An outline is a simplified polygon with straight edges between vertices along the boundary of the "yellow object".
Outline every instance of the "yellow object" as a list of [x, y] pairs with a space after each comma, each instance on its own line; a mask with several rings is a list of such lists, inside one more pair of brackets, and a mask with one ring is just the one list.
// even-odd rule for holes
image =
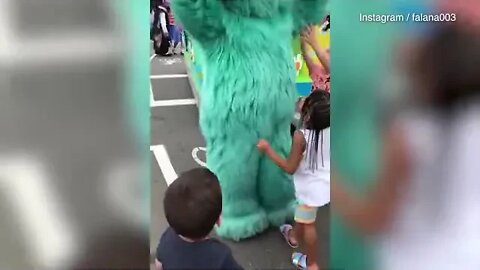
[[[303, 57], [300, 59], [297, 57], [302, 54], [300, 47], [300, 41], [298, 37], [294, 42], [294, 56], [295, 56], [294, 60], [296, 65], [297, 73], [297, 82], [302, 83], [311, 82], [307, 65], [303, 64]], [[315, 26], [315, 30], [317, 34], [317, 37], [321, 47], [325, 49], [330, 49], [330, 31], [324, 32], [321, 30], [322, 26]], [[308, 55], [312, 58], [316, 64], [321, 64], [318, 59], [313, 49], [309, 45], [306, 50]]]
[[[321, 26], [316, 26], [317, 38], [317, 39], [319, 42], [321, 47], [325, 49], [329, 49], [330, 47], [330, 31], [324, 32], [323, 33], [320, 27]], [[308, 45], [307, 52], [316, 63], [320, 64], [313, 49], [309, 46]]]

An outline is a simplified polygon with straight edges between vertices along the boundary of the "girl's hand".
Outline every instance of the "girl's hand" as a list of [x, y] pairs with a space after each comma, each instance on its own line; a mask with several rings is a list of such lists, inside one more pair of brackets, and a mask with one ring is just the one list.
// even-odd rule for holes
[[302, 32], [301, 37], [303, 42], [312, 46], [317, 43], [316, 31], [315, 26], [311, 25], [306, 26]]
[[263, 139], [259, 140], [257, 144], [257, 148], [258, 148], [260, 152], [267, 152], [269, 148], [270, 150], [270, 146], [269, 142]]

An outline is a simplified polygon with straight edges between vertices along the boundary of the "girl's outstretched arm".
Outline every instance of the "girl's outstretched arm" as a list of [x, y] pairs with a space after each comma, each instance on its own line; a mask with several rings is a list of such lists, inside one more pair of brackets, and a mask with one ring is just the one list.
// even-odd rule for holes
[[303, 151], [304, 153], [306, 143], [303, 135], [300, 131], [296, 131], [293, 137], [292, 149], [288, 158], [289, 159], [285, 159], [279, 155], [270, 145], [266, 140], [260, 140], [257, 146], [260, 151], [265, 153], [274, 163], [287, 173], [292, 174], [297, 170], [303, 157]]
[[393, 128], [387, 132], [381, 158], [384, 163], [376, 181], [370, 192], [366, 194], [363, 198], [356, 196], [341, 183], [341, 176], [332, 171], [331, 191], [333, 204], [334, 209], [353, 227], [366, 234], [372, 234], [382, 230], [391, 222], [392, 217], [395, 213], [395, 209], [399, 201], [399, 197], [408, 177], [409, 165], [404, 139], [400, 130]]
[[224, 34], [225, 30], [223, 23], [224, 9], [220, 0], [173, 0], [171, 3], [172, 10], [175, 17], [181, 24], [186, 31], [199, 41], [206, 41], [215, 39]]

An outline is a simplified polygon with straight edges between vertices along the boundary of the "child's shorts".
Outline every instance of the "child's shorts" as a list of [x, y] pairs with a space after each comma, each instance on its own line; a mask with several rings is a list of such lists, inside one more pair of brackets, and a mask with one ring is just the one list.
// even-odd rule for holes
[[301, 203], [296, 207], [295, 214], [295, 222], [303, 224], [311, 224], [315, 223], [318, 208], [316, 207], [311, 207]]

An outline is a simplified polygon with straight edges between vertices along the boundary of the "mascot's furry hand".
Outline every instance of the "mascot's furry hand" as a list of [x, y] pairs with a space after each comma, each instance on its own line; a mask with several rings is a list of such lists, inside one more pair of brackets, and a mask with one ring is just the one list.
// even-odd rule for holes
[[217, 235], [235, 240], [250, 237], [264, 230], [269, 226], [278, 226], [292, 219], [296, 203], [292, 178], [279, 168], [255, 147], [260, 137], [268, 141], [271, 149], [282, 156], [287, 156], [290, 151], [291, 139], [289, 125], [293, 118], [297, 96], [295, 88], [295, 68], [292, 58], [292, 41], [290, 37], [292, 33], [297, 33], [306, 25], [312, 23], [320, 23], [325, 16], [326, 0], [170, 0], [174, 15], [200, 48], [203, 58], [202, 68], [205, 72], [205, 77], [200, 94], [200, 126], [207, 145], [207, 165], [218, 177], [221, 184], [223, 200], [222, 223], [217, 229]]

